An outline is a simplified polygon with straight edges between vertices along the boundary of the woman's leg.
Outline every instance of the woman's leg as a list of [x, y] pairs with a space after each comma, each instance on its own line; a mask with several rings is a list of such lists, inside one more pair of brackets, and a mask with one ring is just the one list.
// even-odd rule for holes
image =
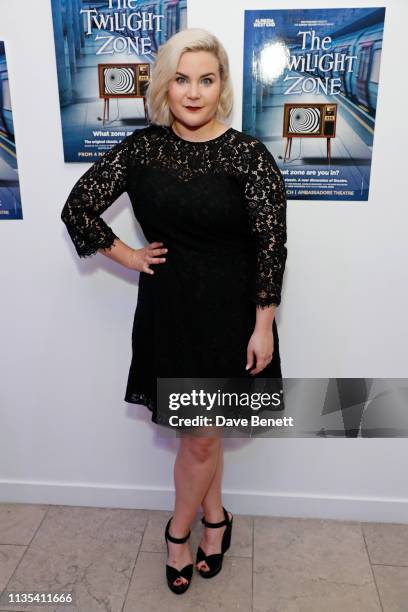
[[[184, 537], [188, 532], [199, 508], [202, 500], [217, 469], [220, 441], [219, 437], [197, 437], [185, 435], [180, 438], [180, 443], [174, 467], [174, 475], [176, 494], [175, 510], [170, 526], [170, 534], [174, 537]], [[179, 545], [168, 541], [169, 551], [168, 564], [179, 569], [193, 562], [188, 542]], [[177, 585], [187, 582], [182, 576], [173, 583]]]
[[223, 465], [223, 442], [221, 439], [218, 454], [216, 470], [203, 499], [201, 503], [204, 514], [206, 519], [211, 522], [217, 522], [217, 517], [223, 516], [221, 493], [221, 488]]
[[[210, 522], [218, 522], [224, 520], [221, 489], [223, 465], [223, 440], [221, 439], [218, 455], [217, 466], [212, 480], [201, 503], [206, 520]], [[218, 528], [204, 528], [203, 534], [200, 545], [203, 550], [207, 555], [219, 553], [221, 549], [222, 536], [227, 526]], [[198, 568], [207, 571], [209, 569], [205, 561], [200, 561], [197, 565]], [[228, 514], [231, 518], [231, 513]]]

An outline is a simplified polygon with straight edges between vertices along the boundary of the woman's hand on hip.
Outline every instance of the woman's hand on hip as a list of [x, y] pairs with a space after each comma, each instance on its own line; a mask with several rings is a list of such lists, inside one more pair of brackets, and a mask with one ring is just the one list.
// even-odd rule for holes
[[153, 242], [142, 248], [138, 249], [132, 249], [129, 259], [129, 268], [137, 270], [140, 272], [145, 272], [149, 274], [154, 274], [154, 271], [149, 266], [152, 264], [157, 264], [164, 263], [167, 259], [161, 256], [168, 252], [168, 249], [163, 247], [163, 242]]
[[272, 328], [269, 330], [255, 330], [250, 339], [247, 348], [247, 365], [246, 370], [256, 366], [253, 370], [249, 372], [252, 376], [262, 371], [272, 360], [274, 349], [274, 341]]

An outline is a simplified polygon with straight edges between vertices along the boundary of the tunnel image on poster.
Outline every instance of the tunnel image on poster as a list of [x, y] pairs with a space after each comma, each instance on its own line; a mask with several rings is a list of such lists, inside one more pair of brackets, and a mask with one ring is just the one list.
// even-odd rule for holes
[[22, 212], [20, 189], [14, 129], [9, 82], [5, 45], [3, 41], [0, 41], [0, 72], [1, 76], [0, 99], [0, 107], [1, 111], [0, 124], [0, 220], [11, 219], [23, 219]]
[[136, 130], [147, 126], [149, 120], [145, 97], [151, 69], [159, 48], [173, 34], [187, 27], [187, 0], [99, 0], [95, 2], [88, 0], [51, 0], [64, 153], [64, 161], [69, 162], [94, 162], [110, 149]]
[[368, 201], [384, 28], [385, 8], [368, 8], [263, 10], [245, 10], [243, 97], [242, 132], [258, 137], [272, 153], [284, 177], [288, 200], [331, 200]]

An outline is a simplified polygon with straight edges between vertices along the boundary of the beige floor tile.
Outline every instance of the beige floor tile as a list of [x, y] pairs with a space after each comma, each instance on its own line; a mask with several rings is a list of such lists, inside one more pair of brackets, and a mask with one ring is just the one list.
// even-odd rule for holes
[[154, 511], [149, 513], [149, 515], [141, 546], [141, 551], [148, 552], [154, 552], [158, 553], [166, 551], [164, 536], [164, 532], [167, 522], [173, 513], [170, 511]]
[[0, 593], [6, 586], [10, 578], [26, 550], [26, 546], [0, 545]]
[[166, 554], [142, 552], [139, 554], [123, 612], [171, 612], [175, 609], [179, 612], [191, 612], [196, 610], [202, 612], [214, 612], [219, 609], [225, 612], [231, 612], [235, 611], [246, 612], [251, 612], [251, 559], [228, 556], [229, 550], [224, 558], [222, 571], [212, 579], [203, 579], [195, 570], [189, 590], [180, 596], [171, 592], [167, 585], [165, 573]]
[[[52, 506], [8, 585], [8, 590], [21, 591], [52, 591], [57, 592], [75, 590], [77, 599], [77, 608], [70, 606], [57, 606], [56, 610], [70, 612], [74, 609], [84, 612], [105, 611], [120, 612], [123, 604], [149, 512], [142, 510], [136, 510], [59, 506]], [[40, 606], [30, 605], [21, 609], [28, 612], [44, 609], [48, 612], [52, 612], [55, 606]]]
[[254, 518], [254, 555], [253, 612], [370, 612], [380, 612], [380, 605], [364, 542], [361, 528], [358, 523], [309, 519], [283, 518], [262, 518]]
[[[384, 612], [408, 612], [408, 525], [393, 524], [345, 522], [314, 519], [255, 517], [234, 515], [231, 549], [225, 554], [223, 571], [213, 579], [205, 580], [195, 570], [191, 587], [184, 595], [177, 596], [168, 589], [165, 576], [166, 552], [164, 528], [173, 512], [22, 504], [0, 504], [0, 588], [16, 591], [65, 591], [75, 589], [77, 596], [77, 606], [8, 606], [0, 602], [0, 612], [100, 612], [121, 612], [126, 598], [124, 612], [149, 612], [177, 610], [212, 612], [216, 610], [254, 612], [380, 612], [379, 591]], [[200, 510], [193, 524], [190, 545], [194, 559], [203, 529]]]
[[49, 506], [45, 505], [27, 504], [0, 503], [0, 544], [25, 545], [29, 544], [36, 530], [40, 524]]
[[374, 523], [361, 523], [367, 546], [368, 553], [372, 564], [403, 565], [408, 566], [408, 524]]
[[408, 608], [408, 567], [401, 567], [378, 565], [373, 565], [373, 569], [383, 607], [384, 612], [407, 612]]

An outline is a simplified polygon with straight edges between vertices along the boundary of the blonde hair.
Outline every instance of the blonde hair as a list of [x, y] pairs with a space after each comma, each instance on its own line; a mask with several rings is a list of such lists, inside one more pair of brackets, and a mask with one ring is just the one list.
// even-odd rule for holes
[[174, 118], [169, 107], [167, 98], [168, 84], [175, 74], [182, 54], [188, 51], [207, 51], [214, 54], [218, 60], [221, 80], [221, 93], [216, 114], [216, 118], [221, 121], [225, 120], [231, 113], [233, 104], [233, 89], [229, 69], [229, 62], [227, 54], [223, 46], [217, 38], [205, 29], [197, 28], [191, 28], [180, 31], [172, 36], [159, 48], [149, 84], [147, 88], [146, 97], [150, 121], [156, 124], [170, 126]]

